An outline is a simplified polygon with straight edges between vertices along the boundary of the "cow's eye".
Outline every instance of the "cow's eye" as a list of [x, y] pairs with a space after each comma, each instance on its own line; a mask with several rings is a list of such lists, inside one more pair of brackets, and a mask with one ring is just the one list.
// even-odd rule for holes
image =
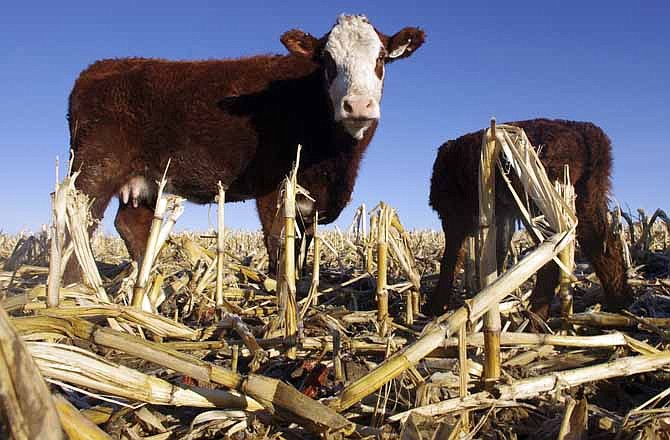
[[383, 51], [381, 51], [376, 61], [375, 72], [378, 78], [381, 79], [383, 75], [384, 69], [385, 56]]

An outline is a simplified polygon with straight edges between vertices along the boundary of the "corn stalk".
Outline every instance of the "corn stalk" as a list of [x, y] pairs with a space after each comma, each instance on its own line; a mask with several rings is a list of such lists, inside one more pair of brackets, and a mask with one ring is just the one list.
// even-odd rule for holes
[[[495, 205], [495, 165], [500, 148], [495, 138], [496, 130], [496, 122], [492, 117], [489, 129], [483, 138], [479, 166], [479, 241], [480, 246], [479, 259], [479, 274], [480, 290], [491, 284], [497, 277]], [[485, 358], [484, 379], [488, 384], [497, 381], [500, 376], [500, 338], [501, 324], [500, 313], [498, 304], [493, 304], [486, 314], [484, 330], [485, 338]]]
[[53, 399], [63, 428], [70, 440], [111, 440], [111, 437], [85, 416], [82, 413], [60, 394], [54, 394]]
[[192, 407], [242, 409], [253, 411], [263, 408], [258, 402], [236, 392], [174, 385], [164, 380], [112, 362], [90, 352], [74, 346], [41, 342], [28, 342], [28, 348], [43, 375], [52, 379], [128, 399], [159, 405], [190, 406]]
[[50, 253], [47, 303], [48, 307], [57, 307], [59, 303], [59, 291], [61, 282], [63, 245], [65, 239], [66, 207], [67, 193], [71, 186], [67, 183], [68, 177], [64, 183], [59, 183], [58, 174], [58, 159], [56, 165], [56, 180], [55, 191], [51, 194], [52, 210], [52, 224], [49, 229], [51, 238], [50, 243]]
[[[574, 240], [559, 254], [559, 258], [563, 265], [560, 277], [559, 294], [561, 302], [561, 313], [563, 317], [569, 316], [573, 310], [573, 300], [571, 292], [572, 284], [572, 275], [574, 268], [574, 261], [575, 245]], [[564, 167], [564, 178], [562, 183], [556, 182], [556, 190], [569, 209], [569, 211], [563, 213], [564, 218], [575, 212], [575, 201], [576, 197], [574, 188], [571, 183], [569, 167], [566, 163]]]
[[298, 145], [295, 163], [290, 176], [284, 180], [283, 187], [280, 192], [282, 199], [279, 204], [283, 209], [284, 224], [283, 245], [281, 249], [280, 262], [278, 277], [279, 283], [277, 291], [280, 316], [277, 325], [283, 326], [286, 345], [288, 346], [287, 355], [290, 359], [295, 359], [297, 353], [298, 321], [298, 316], [296, 300], [296, 264], [295, 260], [296, 216], [296, 197], [299, 191], [305, 195], [306, 191], [298, 189], [297, 176], [300, 160], [301, 145]]
[[[132, 306], [150, 311], [154, 308], [148, 301], [145, 301], [145, 293], [148, 286], [149, 279], [153, 264], [176, 222], [183, 212], [183, 198], [175, 196], [163, 196], [164, 189], [167, 183], [166, 177], [170, 162], [169, 159], [158, 187], [157, 198], [144, 257], [143, 257], [135, 285], [133, 291]], [[167, 213], [167, 221], [163, 221]]]
[[218, 183], [218, 193], [217, 200], [218, 204], [217, 215], [217, 267], [216, 290], [216, 304], [218, 308], [223, 307], [224, 303], [223, 288], [224, 266], [225, 244], [224, 210], [225, 198], [225, 191], [220, 180]]
[[380, 335], [385, 336], [388, 331], [388, 299], [387, 280], [388, 260], [389, 218], [391, 214], [390, 208], [383, 201], [379, 206], [377, 228], [377, 282], [376, 287], [377, 309], [377, 319]]
[[491, 306], [498, 303], [522, 284], [539, 269], [552, 259], [569, 243], [572, 237], [569, 233], [558, 233], [546, 240], [527, 256], [517, 265], [498, 278], [468, 302], [468, 306], [464, 306], [454, 311], [437, 318], [424, 332], [423, 336], [413, 344], [392, 356], [366, 375], [347, 386], [332, 404], [338, 410], [343, 411], [397, 377], [410, 367], [416, 364], [436, 348], [442, 345], [445, 338], [449, 336], [468, 321], [473, 322], [477, 319], [482, 317]]
[[497, 385], [495, 393], [490, 393], [486, 391], [471, 395], [464, 399], [460, 398], [448, 399], [437, 403], [416, 408], [392, 416], [388, 419], [393, 422], [405, 420], [412, 413], [433, 417], [442, 416], [447, 413], [460, 410], [464, 407], [477, 408], [519, 405], [516, 400], [533, 398], [543, 393], [550, 392], [556, 393], [561, 389], [566, 389], [593, 382], [621, 376], [628, 376], [656, 370], [670, 363], [670, 353], [666, 352], [654, 354], [621, 358], [610, 362], [593, 366], [555, 372], [540, 376], [515, 381], [509, 384]]
[[0, 417], [4, 423], [5, 427], [12, 439], [23, 440], [41, 439], [50, 440], [59, 440], [64, 438], [56, 410], [48, 388], [25, 344], [10, 321], [9, 317], [4, 310], [0, 308]]
[[181, 353], [163, 344], [152, 342], [110, 329], [96, 326], [81, 319], [73, 318], [53, 320], [51, 324], [52, 331], [61, 331], [66, 335], [71, 335], [105, 347], [121, 351], [181, 373], [202, 382], [219, 384], [249, 396], [259, 403], [269, 412], [300, 424], [310, 431], [318, 434], [337, 433], [351, 434], [354, 429], [354, 424], [322, 404], [306, 396], [291, 386], [278, 380], [254, 374], [243, 376], [232, 371], [189, 355]]

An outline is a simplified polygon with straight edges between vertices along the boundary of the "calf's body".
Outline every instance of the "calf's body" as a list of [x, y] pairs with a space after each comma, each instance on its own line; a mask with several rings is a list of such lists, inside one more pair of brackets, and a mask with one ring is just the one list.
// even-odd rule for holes
[[[317, 66], [309, 60], [294, 55], [229, 61], [175, 62], [140, 59], [97, 62], [81, 75], [72, 93], [70, 110], [75, 169], [81, 169], [77, 187], [94, 198], [93, 215], [99, 218], [112, 197], [121, 193], [120, 207], [115, 223], [134, 258], [142, 256], [151, 216], [145, 212], [154, 208], [157, 187], [155, 182], [159, 180], [169, 159], [168, 190], [196, 203], [213, 203], [219, 179], [227, 189], [226, 201], [257, 199], [264, 230], [268, 230], [276, 210], [276, 189], [295, 159], [297, 144], [303, 144], [299, 181], [315, 192], [318, 209], [325, 221], [334, 219], [348, 201], [362, 156], [377, 126], [372, 126], [360, 141], [351, 137], [330, 117], [327, 95], [323, 92]], [[130, 193], [125, 204], [124, 192]]]

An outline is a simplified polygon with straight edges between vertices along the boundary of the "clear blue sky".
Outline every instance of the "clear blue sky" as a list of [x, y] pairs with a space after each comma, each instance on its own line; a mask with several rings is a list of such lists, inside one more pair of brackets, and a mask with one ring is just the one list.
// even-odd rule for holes
[[[55, 156], [68, 158], [67, 98], [77, 74], [94, 60], [110, 57], [139, 56], [178, 59], [224, 58], [263, 53], [285, 53], [278, 36], [294, 26], [319, 36], [328, 31], [339, 13], [365, 13], [376, 27], [389, 35], [408, 25], [421, 26], [427, 33], [427, 43], [412, 57], [388, 66], [380, 126], [363, 162], [352, 201], [337, 223], [347, 225], [355, 207], [363, 201], [370, 207], [382, 199], [396, 207], [408, 227], [439, 227], [435, 213], [428, 206], [429, 178], [437, 148], [442, 142], [487, 125], [490, 115], [501, 121], [539, 117], [591, 120], [604, 128], [614, 142], [614, 196], [629, 207], [668, 208], [667, 182], [670, 139], [670, 1], [513, 1], [509, 2], [447, 1], [420, 2], [396, 1], [371, 2], [271, 1], [91, 1], [37, 2], [28, 0], [5, 2], [0, 13], [0, 227], [9, 232], [38, 228], [49, 220], [49, 192], [53, 189]], [[228, 206], [226, 221], [233, 228], [258, 229], [253, 201]], [[194, 230], [208, 227], [207, 209], [189, 204], [180, 225]], [[115, 200], [106, 214], [105, 230], [111, 231]]]

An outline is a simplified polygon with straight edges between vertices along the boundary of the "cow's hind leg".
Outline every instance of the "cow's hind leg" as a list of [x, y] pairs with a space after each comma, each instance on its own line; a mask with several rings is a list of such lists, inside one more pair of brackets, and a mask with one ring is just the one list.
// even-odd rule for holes
[[120, 201], [118, 210], [115, 219], [115, 227], [123, 240], [127, 248], [131, 258], [140, 265], [144, 256], [151, 226], [154, 214], [153, 208], [147, 202], [142, 202], [135, 207], [130, 204], [125, 204]]
[[[87, 173], [85, 168], [75, 182], [76, 188], [86, 194], [93, 200], [90, 210], [93, 221], [88, 229], [89, 239], [94, 232], [98, 224], [102, 219], [105, 211], [113, 195], [113, 187], [108, 185], [94, 174]], [[72, 254], [67, 263], [63, 275], [63, 283], [68, 284], [81, 281], [82, 277], [80, 266], [77, 260], [76, 255]]]
[[466, 218], [458, 217], [449, 217], [449, 221], [443, 219], [442, 223], [445, 236], [445, 248], [440, 267], [440, 275], [437, 288], [429, 296], [426, 304], [424, 310], [427, 315], [434, 316], [444, 313], [446, 307], [452, 294], [453, 283], [455, 278], [455, 273], [457, 269], [462, 263], [464, 257], [463, 246], [464, 241], [471, 228], [468, 227], [469, 222]]
[[[281, 246], [281, 232], [284, 225], [283, 212], [277, 212], [277, 198], [280, 191], [276, 190], [268, 194], [261, 196], [256, 199], [257, 210], [264, 234], [264, 238], [269, 259], [268, 273], [272, 276], [276, 276], [279, 253]], [[301, 240], [296, 237], [295, 244], [295, 261], [300, 263], [302, 270], [303, 274], [306, 268], [307, 252], [313, 237], [313, 216], [314, 204], [299, 196], [296, 202], [297, 215], [296, 221], [301, 235], [305, 241], [305, 247], [306, 251], [303, 259], [300, 261]]]
[[559, 281], [560, 270], [557, 264], [553, 262], [549, 262], [537, 272], [536, 281], [530, 298], [531, 310], [539, 316], [544, 319], [548, 318], [551, 304], [555, 294]]
[[[554, 262], [549, 262], [537, 272], [536, 280], [530, 300], [531, 304], [531, 310], [539, 316], [545, 319], [549, 316], [550, 306], [555, 294], [559, 279], [559, 268]], [[501, 207], [501, 213], [496, 216], [497, 236], [497, 259], [499, 276], [503, 273], [505, 258], [509, 250], [515, 227], [515, 218], [514, 213]]]
[[256, 199], [256, 205], [264, 236], [264, 240], [269, 259], [268, 266], [268, 273], [272, 276], [276, 275], [278, 257], [280, 246], [280, 234], [282, 226], [278, 218], [275, 223], [275, 219], [277, 212], [277, 201], [278, 191], [274, 191], [266, 195], [261, 196]]
[[[314, 222], [316, 207], [315, 202], [299, 194], [296, 198], [296, 210], [297, 222], [302, 238], [296, 241], [296, 247], [295, 260], [299, 269], [299, 277], [307, 275], [307, 258], [310, 246], [314, 237], [314, 231], [315, 227]], [[304, 243], [305, 255], [301, 255], [301, 249]]]
[[[313, 229], [313, 225], [301, 225], [300, 229], [302, 236], [301, 240], [296, 240], [295, 257], [297, 266], [299, 270], [298, 276], [301, 278], [309, 273], [307, 265], [307, 259], [310, 247], [314, 237]], [[303, 247], [303, 242], [305, 252], [301, 255], [301, 251]]]
[[511, 242], [515, 228], [515, 218], [511, 215], [501, 215], [496, 215], [496, 252], [497, 268], [499, 277], [504, 272], [507, 260], [507, 256], [509, 251]]

